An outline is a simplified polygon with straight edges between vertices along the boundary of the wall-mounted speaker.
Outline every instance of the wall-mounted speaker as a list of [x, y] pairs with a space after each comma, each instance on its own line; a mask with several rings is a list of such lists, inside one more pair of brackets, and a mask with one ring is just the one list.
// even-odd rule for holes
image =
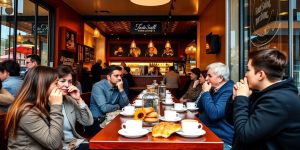
[[215, 35], [211, 33], [213, 32], [209, 33], [206, 37], [206, 54], [215, 54], [219, 53], [221, 46], [220, 38], [219, 35]]

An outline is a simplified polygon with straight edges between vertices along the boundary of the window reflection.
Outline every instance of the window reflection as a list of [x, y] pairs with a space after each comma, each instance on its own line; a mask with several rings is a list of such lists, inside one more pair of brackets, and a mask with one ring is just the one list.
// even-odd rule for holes
[[[38, 6], [38, 11], [35, 11], [35, 6], [36, 4], [29, 0], [18, 0], [17, 28], [15, 29], [14, 24], [15, 24], [14, 19], [14, 7], [10, 8], [0, 7], [0, 12], [1, 18], [0, 22], [1, 26], [0, 29], [1, 33], [0, 35], [1, 39], [0, 48], [0, 54], [1, 58], [0, 61], [7, 59], [13, 59], [13, 51], [16, 51], [16, 59], [21, 66], [23, 70], [25, 67], [25, 60], [26, 56], [35, 52], [41, 56], [42, 65], [47, 65], [48, 59], [48, 38], [49, 30], [48, 32], [49, 16], [49, 10], [41, 5]], [[14, 49], [14, 40], [15, 38], [13, 30], [17, 30], [17, 34], [16, 39], [17, 37], [16, 49]], [[35, 17], [37, 14], [37, 25], [35, 25]], [[37, 34], [35, 37], [35, 28], [37, 28]], [[13, 6], [16, 0], [12, 0]]]

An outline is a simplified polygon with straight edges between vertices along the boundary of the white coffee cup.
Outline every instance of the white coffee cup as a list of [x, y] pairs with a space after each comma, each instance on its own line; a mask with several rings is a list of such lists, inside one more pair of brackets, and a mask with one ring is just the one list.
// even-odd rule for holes
[[187, 109], [195, 109], [197, 106], [195, 102], [188, 102], [186, 103]]
[[139, 106], [137, 107], [142, 106], [143, 106], [143, 100], [139, 99], [136, 99], [134, 102], [134, 106]]
[[175, 103], [174, 105], [174, 109], [177, 110], [183, 110], [185, 107], [186, 106], [181, 103]]
[[164, 118], [167, 120], [173, 120], [179, 117], [179, 115], [176, 111], [170, 110], [165, 110], [164, 113]]
[[142, 128], [142, 121], [140, 120], [129, 120], [125, 121], [123, 124], [122, 122], [121, 128], [126, 132], [130, 134], [136, 134], [141, 132]]
[[187, 134], [192, 134], [196, 132], [198, 130], [203, 128], [201, 127], [203, 127], [201, 123], [200, 124], [197, 120], [191, 119], [185, 119], [181, 121], [182, 131]]
[[166, 98], [165, 101], [165, 103], [169, 104], [173, 103], [173, 99], [169, 98]]
[[131, 114], [132, 113], [133, 114], [135, 110], [135, 107], [133, 106], [126, 106], [122, 108], [122, 111], [126, 113]]

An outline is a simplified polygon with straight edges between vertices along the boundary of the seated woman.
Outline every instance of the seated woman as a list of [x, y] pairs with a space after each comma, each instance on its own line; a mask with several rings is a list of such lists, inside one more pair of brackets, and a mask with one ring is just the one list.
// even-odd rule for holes
[[0, 112], [4, 111], [3, 110], [3, 108], [1, 107], [8, 105], [10, 105], [14, 100], [14, 98], [6, 89], [2, 88], [2, 82], [0, 79]]
[[8, 149], [55, 149], [62, 149], [63, 129], [63, 120], [64, 120], [62, 112], [62, 92], [57, 87], [58, 76], [55, 69], [43, 66], [38, 66], [29, 70], [20, 89], [19, 93], [16, 97], [16, 99], [11, 105], [7, 113], [5, 128], [6, 135], [8, 135]]
[[185, 93], [180, 99], [181, 104], [182, 103], [187, 102], [195, 102], [197, 99], [200, 93], [202, 88], [201, 87], [203, 82], [201, 83], [200, 84], [200, 80], [199, 80], [201, 72], [199, 68], [194, 68], [191, 70], [191, 74], [190, 77], [192, 81], [190, 84], [189, 88], [188, 89]]
[[74, 72], [70, 66], [64, 65], [60, 65], [57, 69], [58, 74], [59, 78], [57, 85], [60, 90], [62, 91], [63, 99], [62, 109], [62, 113], [64, 117], [64, 125], [63, 129], [64, 135], [64, 149], [73, 149], [77, 147], [79, 147], [76, 149], [88, 149], [88, 142], [76, 132], [75, 127], [75, 125], [76, 121], [83, 125], [84, 126], [89, 126], [93, 124], [93, 118], [89, 108], [81, 98], [79, 89], [75, 86], [73, 84], [73, 78]]

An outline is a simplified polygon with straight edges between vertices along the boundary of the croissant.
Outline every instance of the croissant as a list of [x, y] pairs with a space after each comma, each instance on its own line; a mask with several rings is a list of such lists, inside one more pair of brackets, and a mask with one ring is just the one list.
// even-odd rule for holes
[[159, 124], [155, 125], [152, 129], [152, 136], [155, 137], [161, 137], [168, 138], [171, 134], [180, 130], [181, 130], [181, 125], [179, 124], [174, 123], [170, 122], [160, 122]]

